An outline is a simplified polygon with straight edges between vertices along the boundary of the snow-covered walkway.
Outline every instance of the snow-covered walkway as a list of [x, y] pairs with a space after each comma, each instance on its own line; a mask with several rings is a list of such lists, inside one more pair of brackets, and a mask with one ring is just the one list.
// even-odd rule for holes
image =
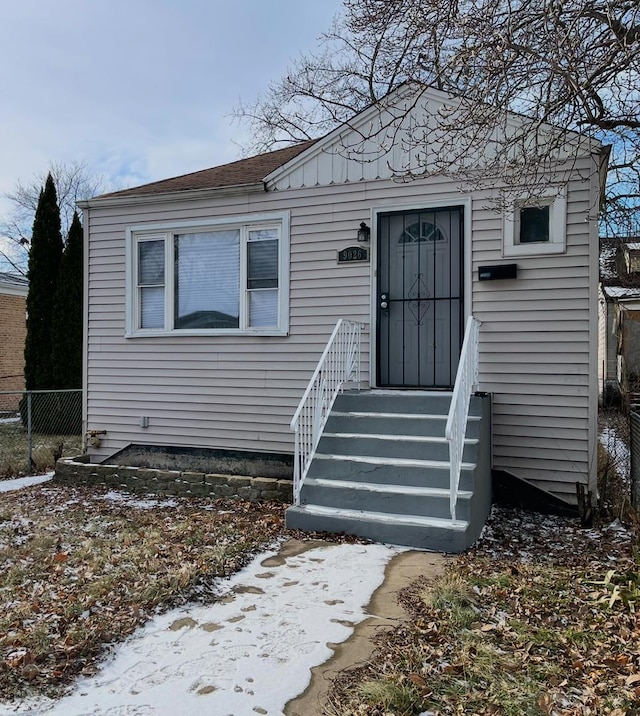
[[310, 667], [323, 663], [333, 654], [328, 644], [342, 642], [350, 636], [354, 625], [366, 618], [364, 609], [376, 588], [383, 582], [386, 563], [400, 550], [380, 545], [315, 543], [311, 549], [299, 542], [300, 549], [265, 552], [227, 582], [226, 596], [211, 606], [193, 606], [170, 611], [152, 621], [116, 650], [96, 676], [79, 681], [73, 692], [62, 700], [0, 705], [0, 716], [11, 714], [54, 714], [62, 716], [127, 716], [168, 715], [253, 716], [257, 714], [280, 715], [287, 701], [304, 691], [310, 680]]
[[43, 483], [52, 480], [55, 472], [50, 472], [45, 474], [5, 480], [0, 480], [0, 493], [12, 491], [26, 487]]

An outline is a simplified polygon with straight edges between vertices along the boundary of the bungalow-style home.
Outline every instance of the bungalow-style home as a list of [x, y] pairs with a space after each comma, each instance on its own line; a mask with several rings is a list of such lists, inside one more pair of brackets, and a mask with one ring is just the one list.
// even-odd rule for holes
[[599, 338], [599, 380], [603, 405], [608, 406], [617, 404], [622, 398], [626, 405], [640, 403], [640, 237], [632, 238], [605, 238], [600, 240]]
[[0, 392], [18, 391], [12, 394], [0, 395], [0, 412], [16, 411], [21, 396], [18, 392], [24, 390], [24, 350], [26, 335], [26, 299], [28, 291], [28, 281], [20, 276], [1, 272], [0, 277]]
[[[603, 162], [601, 147], [579, 142], [556, 166], [543, 195], [531, 200], [525, 189], [498, 210], [501, 181], [488, 188], [439, 175], [398, 182], [395, 167], [408, 167], [413, 159], [402, 133], [416, 119], [433, 123], [451, 97], [427, 88], [418, 97], [399, 91], [324, 137], [221, 166], [89, 199], [83, 205], [87, 248], [85, 406], [85, 429], [101, 436], [89, 450], [94, 461], [123, 463], [142, 452], [153, 467], [155, 454], [208, 456], [211, 473], [240, 461], [294, 476], [294, 504], [287, 512], [287, 524], [304, 529], [344, 531], [386, 541], [450, 551], [464, 550], [478, 535], [491, 505], [491, 470], [516, 490], [534, 487], [569, 505], [576, 504], [577, 484], [586, 492], [595, 490], [596, 468], [598, 239], [596, 222]], [[392, 142], [370, 137], [371, 126], [387, 126]], [[384, 124], [380, 116], [391, 108], [398, 119]], [[427, 134], [423, 157], [431, 152]]]

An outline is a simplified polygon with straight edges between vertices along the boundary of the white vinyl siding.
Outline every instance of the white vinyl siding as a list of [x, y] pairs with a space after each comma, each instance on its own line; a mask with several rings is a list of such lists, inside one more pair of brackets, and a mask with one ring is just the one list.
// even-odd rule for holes
[[[402, 184], [383, 179], [290, 188], [292, 176], [283, 177], [271, 187], [278, 190], [219, 198], [183, 200], [115, 207], [98, 207], [89, 209], [88, 428], [108, 431], [96, 457], [106, 458], [130, 442], [292, 453], [294, 442], [288, 424], [338, 318], [349, 318], [370, 325], [372, 298], [370, 263], [336, 264], [336, 251], [355, 244], [360, 222], [370, 223], [373, 210], [438, 202], [451, 207], [454, 197], [472, 196], [464, 221], [471, 221], [472, 254], [468, 277], [473, 277], [472, 311], [482, 322], [480, 337], [480, 388], [493, 394], [493, 467], [528, 480], [568, 500], [575, 500], [575, 482], [593, 481], [595, 396], [596, 304], [595, 300], [597, 240], [593, 246], [585, 216], [592, 210], [596, 192], [587, 180], [571, 182], [567, 192], [566, 252], [562, 255], [517, 257], [517, 280], [477, 282], [478, 266], [501, 263], [503, 217], [489, 209], [486, 194], [464, 194], [456, 183], [441, 177]], [[128, 226], [210, 221], [273, 212], [290, 212], [289, 313], [289, 336], [175, 335], [126, 339], [125, 275], [126, 269], [125, 233]], [[364, 381], [368, 381], [369, 330], [363, 335]], [[139, 428], [139, 417], [149, 416], [149, 428]], [[336, 173], [349, 173], [334, 157]], [[307, 181], [318, 181], [316, 171]]]

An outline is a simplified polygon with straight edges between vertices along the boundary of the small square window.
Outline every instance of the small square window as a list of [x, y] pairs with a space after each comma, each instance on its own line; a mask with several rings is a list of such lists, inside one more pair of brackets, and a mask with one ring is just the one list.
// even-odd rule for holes
[[514, 201], [504, 214], [503, 233], [503, 256], [531, 256], [564, 253], [566, 248], [567, 195], [565, 186], [556, 187], [550, 186], [542, 191], [539, 197], [533, 198], [524, 196]]
[[528, 206], [520, 208], [519, 215], [519, 244], [525, 244], [547, 242], [549, 241], [549, 229], [550, 207], [547, 205], [542, 207]]

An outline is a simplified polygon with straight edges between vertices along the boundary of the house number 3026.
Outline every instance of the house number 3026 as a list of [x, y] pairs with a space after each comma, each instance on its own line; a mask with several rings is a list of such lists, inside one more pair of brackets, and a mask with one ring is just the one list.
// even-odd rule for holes
[[338, 252], [338, 263], [363, 262], [368, 261], [368, 251], [366, 248], [358, 246], [350, 246]]

